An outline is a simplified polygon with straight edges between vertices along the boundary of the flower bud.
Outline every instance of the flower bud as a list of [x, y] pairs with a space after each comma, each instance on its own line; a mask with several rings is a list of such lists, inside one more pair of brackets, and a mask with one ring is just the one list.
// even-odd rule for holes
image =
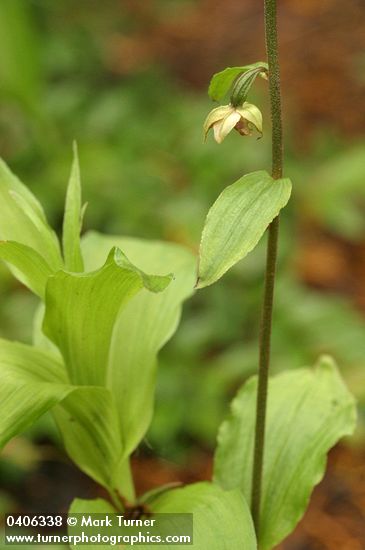
[[259, 74], [266, 73], [266, 69], [263, 67], [256, 67], [249, 70], [238, 76], [232, 88], [230, 102], [234, 107], [238, 107], [242, 105], [247, 99], [248, 94], [250, 89], [256, 78]]

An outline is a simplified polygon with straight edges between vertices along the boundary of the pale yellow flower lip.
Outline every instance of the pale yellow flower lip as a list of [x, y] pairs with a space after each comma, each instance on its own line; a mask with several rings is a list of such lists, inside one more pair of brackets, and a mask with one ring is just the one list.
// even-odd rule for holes
[[242, 127], [249, 129], [248, 124], [253, 125], [262, 135], [262, 115], [259, 109], [254, 105], [245, 102], [242, 106], [234, 108], [232, 105], [221, 106], [214, 109], [209, 113], [204, 123], [204, 134], [206, 138], [210, 128], [213, 128], [214, 133], [214, 137], [217, 143], [221, 143], [232, 129], [236, 128], [242, 135], [246, 135], [250, 133], [249, 131], [242, 131]]

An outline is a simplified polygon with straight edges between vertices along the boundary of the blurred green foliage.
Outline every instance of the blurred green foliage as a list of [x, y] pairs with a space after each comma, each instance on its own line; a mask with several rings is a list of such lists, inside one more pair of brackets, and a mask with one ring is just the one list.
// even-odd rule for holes
[[[211, 104], [207, 96], [181, 84], [160, 64], [119, 76], [108, 63], [106, 39], [111, 33], [127, 31], [134, 23], [109, 1], [101, 3], [94, 1], [52, 3], [46, 0], [2, 0], [0, 7], [0, 144], [3, 158], [44, 204], [51, 224], [60, 227], [73, 138], [78, 141], [84, 196], [89, 203], [84, 226], [106, 232], [178, 241], [196, 250], [206, 211], [223, 188], [246, 172], [269, 167], [270, 147], [267, 102], [262, 86], [255, 100], [264, 111], [264, 139], [257, 141], [233, 135], [218, 147], [211, 139], [203, 145], [202, 124]], [[303, 220], [310, 219], [330, 233], [343, 239], [361, 239], [364, 233], [365, 207], [363, 161], [365, 144], [347, 145], [323, 132], [312, 144], [311, 151], [301, 154], [288, 138], [287, 171], [295, 185], [291, 206], [283, 215], [280, 255], [280, 280], [276, 295], [273, 364], [274, 371], [311, 364], [321, 351], [333, 354], [350, 386], [360, 400], [365, 401], [365, 358], [364, 319], [345, 298], [308, 289], [298, 278], [292, 258], [296, 251]], [[265, 249], [262, 244], [215, 287], [201, 291], [186, 305], [180, 330], [161, 355], [155, 420], [146, 442], [160, 455], [178, 460], [186, 457], [192, 443], [209, 449], [213, 446], [217, 427], [227, 410], [226, 405], [243, 378], [255, 371], [257, 363], [257, 342]], [[0, 336], [28, 341], [31, 337], [31, 320], [37, 302], [0, 267]], [[44, 422], [44, 432], [49, 433], [49, 425]]]

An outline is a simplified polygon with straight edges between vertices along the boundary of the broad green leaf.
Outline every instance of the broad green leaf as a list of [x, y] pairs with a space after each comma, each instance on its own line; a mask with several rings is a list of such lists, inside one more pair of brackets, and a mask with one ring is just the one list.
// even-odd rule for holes
[[4, 339], [0, 339], [0, 374], [9, 377], [13, 376], [17, 379], [25, 375], [27, 381], [36, 383], [43, 382], [53, 384], [67, 384], [68, 380], [66, 372], [63, 365], [58, 358], [52, 353], [44, 350], [40, 350], [32, 346], [13, 341], [9, 341]]
[[13, 241], [0, 241], [0, 258], [7, 263], [14, 274], [20, 281], [41, 298], [44, 298], [45, 289], [48, 277], [52, 274], [52, 270], [42, 256], [35, 250], [26, 245]]
[[40, 204], [32, 194], [15, 176], [0, 158], [0, 202], [1, 206], [0, 227], [0, 240], [6, 240], [15, 241], [30, 247], [40, 254], [52, 269], [55, 270], [62, 268], [62, 260], [58, 240], [55, 234], [48, 224], [42, 208]]
[[208, 93], [211, 99], [215, 101], [220, 101], [228, 92], [235, 80], [240, 74], [245, 72], [251, 69], [262, 67], [264, 72], [268, 70], [268, 65], [264, 62], [259, 62], [248, 65], [237, 67], [229, 67], [213, 75], [209, 86]]
[[51, 352], [58, 357], [62, 363], [62, 356], [59, 350], [56, 346], [44, 333], [42, 328], [44, 319], [45, 310], [45, 306], [43, 302], [40, 302], [35, 312], [33, 320], [33, 329], [32, 342], [35, 347], [39, 349]]
[[43, 327], [45, 334], [57, 345], [63, 356], [72, 384], [105, 386], [108, 359], [113, 327], [119, 310], [143, 287], [155, 293], [164, 290], [171, 280], [171, 276], [151, 276], [147, 275], [131, 264], [121, 251], [115, 247], [110, 253], [103, 267], [91, 273], [73, 274], [61, 271], [49, 278], [46, 291], [46, 309]]
[[54, 354], [15, 342], [0, 340], [0, 397], [2, 405], [2, 412], [0, 420], [0, 446], [4, 445], [9, 439], [23, 431], [48, 410], [53, 409], [56, 421], [61, 431], [67, 452], [83, 471], [110, 490], [120, 485], [120, 462], [122, 458], [121, 438], [118, 423], [118, 417], [111, 394], [106, 388], [73, 386], [69, 384], [65, 367]]
[[[203, 482], [180, 488], [171, 490], [159, 495], [148, 504], [152, 513], [161, 514], [193, 513], [193, 545], [188, 546], [196, 550], [230, 550], [238, 548], [245, 550], [256, 550], [257, 548], [252, 520], [246, 503], [239, 490], [229, 491], [224, 491], [216, 485], [208, 482]], [[112, 505], [106, 501], [101, 499], [89, 500], [75, 499], [69, 510], [69, 515], [76, 514], [112, 514], [117, 512]], [[187, 545], [163, 545], [167, 550], [175, 548], [185, 548]], [[152, 544], [143, 546], [148, 550], [152, 549]], [[173, 519], [170, 534], [174, 533]], [[112, 548], [108, 544], [103, 548]]]
[[265, 171], [258, 171], [246, 175], [233, 184], [225, 188], [208, 213], [201, 239], [197, 288], [203, 288], [217, 281], [227, 270], [244, 257], [255, 247], [270, 223], [287, 203], [291, 192], [291, 182], [288, 178], [275, 180]]
[[[214, 484], [207, 482], [202, 482], [165, 492], [152, 501], [149, 505], [153, 513], [193, 513], [193, 523], [194, 543], [191, 547], [197, 550], [230, 550], [238, 548], [245, 550], [257, 550], [256, 539], [251, 516], [247, 505], [239, 490], [225, 491]], [[167, 549], [186, 547], [182, 545], [166, 545]]]
[[140, 504], [148, 506], [150, 502], [154, 501], [158, 497], [164, 493], [173, 489], [183, 486], [182, 482], [171, 482], [166, 484], [155, 487], [146, 492], [138, 498], [138, 504]]
[[[324, 356], [313, 369], [302, 369], [277, 375], [270, 380], [268, 405], [263, 483], [260, 536], [259, 547], [263, 550], [270, 550], [291, 532], [304, 513], [314, 486], [319, 483], [325, 472], [326, 454], [340, 438], [353, 432], [356, 421], [356, 410], [354, 400], [342, 381], [336, 367], [330, 358]], [[250, 498], [257, 384], [257, 377], [253, 377], [243, 387], [233, 401], [230, 415], [220, 428], [215, 462], [214, 479], [225, 489], [240, 488], [248, 500]]]
[[65, 268], [70, 271], [79, 272], [83, 272], [83, 261], [80, 248], [80, 236], [82, 217], [80, 170], [76, 142], [73, 149], [74, 155], [70, 178], [67, 191], [63, 224], [63, 251], [65, 264]]
[[67, 453], [79, 467], [83, 471], [111, 492], [116, 488], [121, 491], [120, 483], [120, 468], [124, 454], [118, 422], [118, 417], [113, 398], [107, 388], [88, 386], [74, 386], [74, 391], [64, 398], [60, 404], [54, 411], [54, 417], [60, 429]]
[[94, 499], [83, 499], [76, 498], [72, 502], [67, 515], [78, 514], [113, 514], [117, 513], [117, 511], [112, 504], [105, 500], [100, 498]]
[[1, 403], [0, 434], [0, 446], [2, 446], [14, 436], [23, 431], [43, 414], [66, 396], [70, 392], [62, 365], [50, 354], [22, 344], [0, 340], [0, 399]]
[[[105, 500], [100, 498], [90, 500], [76, 498], [72, 502], [68, 512], [69, 517], [75, 514], [89, 515], [90, 514], [113, 514], [120, 513], [120, 511], [117, 511], [110, 503]], [[94, 550], [122, 548], [121, 546], [114, 546], [105, 544], [103, 545], [97, 544], [99, 545], [87, 544], [89, 550]], [[68, 530], [69, 535], [74, 534], [74, 531], [72, 527], [69, 527]], [[71, 548], [79, 549], [79, 545], [70, 545]]]
[[196, 259], [189, 251], [178, 245], [160, 242], [99, 235], [95, 233], [89, 233], [83, 240], [83, 251], [87, 268], [92, 269], [100, 265], [101, 259], [113, 244], [121, 247], [132, 261], [146, 271], [157, 273], [174, 272], [174, 279], [163, 293], [155, 294], [143, 290], [130, 301], [120, 312], [115, 324], [109, 360], [107, 384], [116, 397], [124, 443], [129, 453], [135, 448], [143, 437], [151, 420], [155, 388], [156, 362], [158, 352], [175, 331], [180, 317], [182, 301], [192, 294], [196, 275]]

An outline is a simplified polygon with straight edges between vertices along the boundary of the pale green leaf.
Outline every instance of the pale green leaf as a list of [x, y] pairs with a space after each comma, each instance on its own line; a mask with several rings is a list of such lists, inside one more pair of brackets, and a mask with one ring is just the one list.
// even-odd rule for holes
[[53, 411], [56, 422], [60, 429], [67, 453], [79, 467], [83, 471], [110, 491], [117, 489], [122, 490], [119, 484], [121, 462], [124, 455], [121, 436], [118, 423], [118, 417], [114, 401], [110, 393], [106, 388], [89, 386], [75, 386], [70, 394], [64, 398], [59, 406]]
[[138, 504], [142, 504], [148, 506], [150, 502], [154, 501], [158, 497], [164, 493], [173, 489], [184, 486], [182, 482], [176, 481], [178, 482], [172, 482], [161, 485], [153, 488], [146, 492], [138, 498]]
[[112, 505], [112, 504], [105, 500], [100, 498], [94, 499], [83, 499], [76, 498], [72, 502], [67, 515], [80, 514], [113, 514], [117, 513], [116, 509]]
[[[239, 490], [229, 491], [224, 491], [215, 484], [203, 482], [165, 492], [149, 502], [149, 508], [152, 514], [193, 514], [193, 544], [188, 547], [196, 550], [230, 550], [238, 548], [245, 550], [257, 550], [257, 545], [252, 520], [246, 503]], [[111, 504], [102, 499], [88, 500], [75, 499], [69, 510], [69, 515], [78, 514], [113, 514], [117, 513]], [[185, 548], [187, 545], [163, 545], [167, 550]], [[174, 534], [174, 517], [171, 521], [171, 529], [168, 529], [169, 534]], [[144, 548], [151, 550], [153, 546], [146, 544]], [[112, 548], [112, 546], [105, 545], [100, 548]]]
[[0, 340], [0, 397], [1, 405], [0, 430], [0, 446], [2, 446], [14, 436], [22, 432], [69, 393], [66, 376], [63, 367], [53, 355], [19, 343]]
[[0, 227], [0, 239], [5, 240], [16, 241], [32, 248], [41, 255], [53, 270], [61, 269], [62, 261], [58, 240], [55, 234], [48, 224], [41, 206], [37, 200], [32, 194], [15, 176], [0, 158], [0, 202], [1, 206]]
[[106, 252], [114, 244], [122, 248], [134, 264], [138, 265], [146, 271], [157, 273], [174, 272], [174, 279], [163, 293], [155, 294], [143, 290], [130, 301], [120, 312], [115, 324], [109, 360], [107, 384], [116, 397], [124, 443], [128, 452], [132, 451], [143, 437], [151, 420], [154, 397], [157, 353], [175, 331], [180, 317], [182, 301], [192, 294], [196, 275], [196, 259], [189, 251], [178, 245], [156, 241], [145, 241], [137, 239], [105, 236], [90, 232], [83, 240], [83, 250], [87, 268], [92, 269], [98, 266]]
[[74, 274], [61, 271], [49, 278], [46, 291], [46, 309], [43, 327], [45, 334], [55, 343], [62, 353], [72, 384], [105, 386], [108, 359], [113, 327], [119, 310], [143, 287], [154, 292], [162, 291], [171, 281], [171, 276], [149, 276], [133, 266], [118, 248], [112, 249], [104, 266], [98, 270], [90, 273]]
[[[356, 420], [356, 410], [353, 398], [342, 381], [336, 367], [330, 358], [325, 357], [320, 360], [315, 369], [303, 369], [279, 374], [270, 380], [269, 391], [262, 498], [260, 537], [260, 549], [270, 550], [292, 531], [306, 509], [313, 488], [323, 478], [326, 462], [326, 453], [340, 438], [353, 432]], [[215, 480], [225, 489], [240, 488], [248, 500], [251, 493], [251, 485], [257, 382], [257, 377], [253, 377], [242, 388], [232, 403], [231, 415], [221, 426], [218, 438], [218, 447], [215, 458]]]
[[227, 270], [244, 257], [255, 247], [270, 223], [287, 203], [291, 192], [291, 182], [288, 178], [275, 180], [265, 171], [258, 171], [246, 175], [233, 184], [225, 188], [208, 213], [201, 239], [197, 288], [202, 288], [216, 282]]
[[[113, 514], [120, 513], [107, 501], [101, 498], [89, 500], [76, 498], [72, 502], [68, 512], [68, 516], [72, 516], [75, 514], [81, 514], [84, 516], [91, 514]], [[107, 549], [124, 548], [121, 546], [115, 546], [104, 544], [88, 544], [87, 546], [89, 550], [98, 550]], [[78, 535], [79, 529], [69, 527], [68, 530], [69, 535], [76, 534], [75, 530]], [[70, 545], [70, 547], [79, 550], [79, 545]]]
[[0, 398], [2, 405], [2, 412], [0, 420], [0, 446], [4, 445], [9, 439], [23, 431], [47, 411], [52, 409], [61, 432], [67, 451], [70, 456], [83, 471], [110, 490], [118, 486], [122, 456], [122, 443], [118, 423], [118, 418], [111, 394], [106, 388], [73, 386], [69, 384], [65, 367], [54, 354], [15, 342], [0, 340]]
[[268, 67], [265, 62], [259, 62], [248, 65], [237, 67], [229, 67], [213, 75], [209, 86], [208, 93], [211, 99], [215, 101], [220, 101], [228, 92], [235, 80], [240, 74], [245, 72], [251, 69], [262, 67], [263, 71], [267, 71]]
[[0, 357], [1, 375], [5, 375], [10, 378], [13, 374], [15, 380], [25, 375], [27, 382], [37, 383], [42, 382], [54, 384], [67, 384], [68, 380], [66, 372], [62, 363], [57, 356], [48, 351], [38, 349], [32, 346], [18, 342], [0, 339]]
[[79, 272], [83, 272], [83, 261], [80, 246], [80, 235], [82, 220], [81, 191], [80, 172], [77, 147], [75, 142], [73, 150], [74, 157], [67, 191], [63, 224], [63, 233], [62, 237], [63, 243], [63, 251], [65, 264], [65, 268], [70, 271]]
[[45, 310], [45, 306], [43, 302], [40, 302], [35, 312], [33, 319], [33, 327], [32, 342], [35, 347], [46, 351], [51, 352], [58, 357], [62, 363], [62, 356], [59, 350], [56, 346], [44, 333], [42, 328], [44, 319]]
[[[239, 490], [225, 491], [214, 484], [207, 482], [202, 482], [165, 492], [148, 504], [153, 513], [193, 513], [193, 529], [194, 543], [191, 547], [197, 550], [230, 550], [239, 548], [243, 550], [257, 550], [256, 539], [250, 512], [247, 505]], [[167, 549], [186, 547], [182, 545], [166, 545]]]
[[42, 256], [35, 250], [26, 245], [13, 241], [0, 241], [0, 259], [6, 262], [11, 270], [17, 278], [33, 292], [43, 299], [47, 280], [52, 273], [52, 270]]

